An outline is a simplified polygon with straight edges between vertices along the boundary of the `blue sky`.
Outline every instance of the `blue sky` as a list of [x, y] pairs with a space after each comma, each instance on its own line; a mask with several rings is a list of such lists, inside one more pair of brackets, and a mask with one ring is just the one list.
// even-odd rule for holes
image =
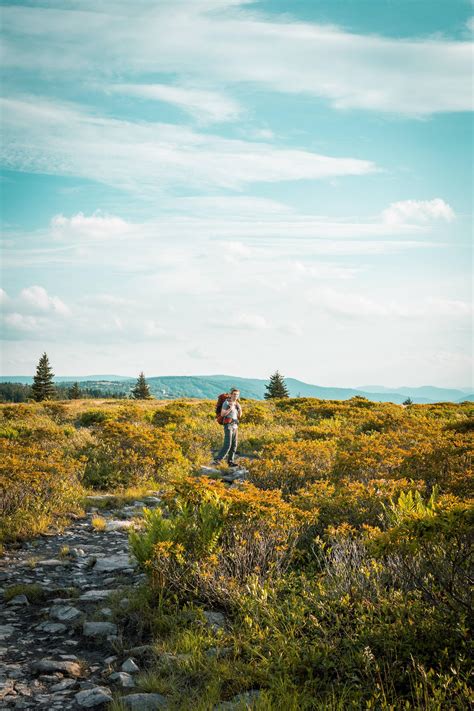
[[226, 373], [265, 378], [278, 367], [284, 374], [322, 385], [354, 386], [377, 383], [391, 386], [431, 384], [469, 388], [472, 376], [471, 214], [472, 210], [472, 90], [471, 47], [474, 7], [468, 0], [261, 0], [157, 0], [52, 1], [2, 3], [4, 41], [2, 91], [2, 374], [30, 374], [45, 349], [57, 374], [115, 373], [137, 375]]

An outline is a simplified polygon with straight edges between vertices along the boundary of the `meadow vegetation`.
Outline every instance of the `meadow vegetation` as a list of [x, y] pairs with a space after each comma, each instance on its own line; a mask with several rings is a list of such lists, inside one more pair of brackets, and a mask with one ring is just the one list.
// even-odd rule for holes
[[[247, 691], [256, 692], [241, 708], [268, 709], [465, 709], [473, 702], [470, 681], [473, 562], [472, 451], [473, 407], [471, 403], [398, 406], [355, 398], [344, 402], [285, 398], [278, 400], [244, 402], [239, 449], [249, 471], [248, 482], [232, 486], [200, 476], [200, 465], [208, 463], [222, 436], [210, 401], [97, 401], [80, 401], [9, 405], [1, 408], [0, 535], [7, 542], [65, 523], [69, 514], [80, 515], [85, 491], [107, 491], [126, 501], [128, 491], [161, 490], [162, 507], [146, 512], [141, 527], [130, 533], [130, 549], [147, 575], [147, 584], [129, 597], [117, 613], [132, 643], [153, 645], [146, 672], [137, 679], [138, 690], [166, 693], [176, 709], [208, 709]], [[222, 625], [209, 624], [209, 611], [224, 613]]]

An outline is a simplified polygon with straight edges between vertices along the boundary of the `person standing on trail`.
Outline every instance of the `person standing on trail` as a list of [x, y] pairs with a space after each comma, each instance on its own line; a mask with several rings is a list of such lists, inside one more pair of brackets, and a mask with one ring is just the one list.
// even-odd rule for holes
[[242, 408], [239, 402], [240, 391], [234, 387], [230, 393], [230, 397], [224, 400], [220, 413], [224, 430], [224, 440], [223, 445], [214, 460], [213, 464], [218, 464], [226, 457], [229, 466], [236, 466], [234, 459], [237, 447], [238, 439], [238, 421], [242, 414]]

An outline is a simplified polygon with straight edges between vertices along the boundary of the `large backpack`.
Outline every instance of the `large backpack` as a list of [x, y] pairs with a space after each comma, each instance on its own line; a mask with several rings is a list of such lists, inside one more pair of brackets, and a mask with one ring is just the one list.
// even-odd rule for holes
[[224, 419], [222, 415], [221, 414], [222, 406], [226, 399], [230, 398], [230, 394], [228, 393], [223, 393], [218, 396], [218, 397], [215, 410], [216, 414], [216, 419], [219, 424], [224, 424]]

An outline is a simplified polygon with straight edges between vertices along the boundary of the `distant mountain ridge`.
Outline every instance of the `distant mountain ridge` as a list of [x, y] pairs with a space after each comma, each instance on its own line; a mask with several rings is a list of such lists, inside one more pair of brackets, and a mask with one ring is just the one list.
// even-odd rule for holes
[[[345, 400], [359, 395], [375, 402], [385, 401], [400, 404], [409, 396], [414, 403], [453, 402], [473, 401], [474, 397], [470, 392], [459, 389], [430, 386], [387, 388], [383, 386], [364, 386], [356, 388], [344, 388], [320, 386], [306, 383], [293, 378], [284, 378], [291, 397], [311, 397], [325, 399]], [[234, 386], [239, 388], [243, 397], [254, 399], [263, 399], [268, 380], [219, 374], [219, 375], [173, 376], [146, 377], [151, 392], [156, 398], [170, 399], [182, 397], [193, 397], [213, 400], [219, 394]], [[88, 387], [100, 387], [106, 384], [109, 390], [113, 387], [118, 390], [130, 390], [137, 379], [119, 375], [101, 375], [83, 376], [56, 376], [55, 381], [59, 383], [76, 382]], [[0, 382], [32, 384], [33, 376], [0, 376]]]

